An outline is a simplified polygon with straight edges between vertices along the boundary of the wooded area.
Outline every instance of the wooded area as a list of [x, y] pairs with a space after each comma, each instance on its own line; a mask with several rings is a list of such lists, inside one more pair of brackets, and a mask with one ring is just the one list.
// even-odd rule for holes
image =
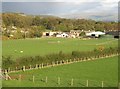
[[[44, 30], [58, 31], [69, 32], [71, 30], [75, 30], [92, 31], [111, 31], [111, 30], [113, 31], [118, 30], [118, 23], [116, 22], [106, 22], [90, 20], [89, 18], [89, 20], [85, 19], [71, 19], [59, 18], [59, 17], [39, 15], [40, 16], [27, 15], [19, 13], [3, 13], [2, 16], [3, 21], [2, 22], [2, 27], [7, 29], [4, 29], [3, 34], [4, 36], [9, 37], [10, 33], [10, 31], [15, 30], [11, 27], [13, 26], [16, 27], [17, 33], [17, 35], [20, 34], [20, 30], [22, 29], [24, 31], [29, 31], [29, 35], [28, 37], [32, 38], [38, 36], [36, 37], [41, 37], [41, 32], [46, 31]], [[20, 35], [24, 38], [23, 34]]]

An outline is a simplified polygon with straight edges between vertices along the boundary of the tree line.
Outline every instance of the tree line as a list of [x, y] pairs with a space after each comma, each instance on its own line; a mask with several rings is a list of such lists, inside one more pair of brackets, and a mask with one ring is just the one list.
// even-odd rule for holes
[[92, 20], [80, 19], [68, 19], [62, 18], [51, 16], [32, 16], [28, 15], [22, 16], [21, 14], [15, 13], [3, 13], [2, 16], [3, 21], [3, 25], [6, 27], [8, 27], [12, 25], [17, 27], [20, 28], [30, 28], [32, 26], [36, 26], [41, 27], [44, 31], [44, 29], [51, 30], [59, 30], [63, 31], [78, 30], [117, 30], [118, 26], [117, 22], [108, 22], [96, 21]]

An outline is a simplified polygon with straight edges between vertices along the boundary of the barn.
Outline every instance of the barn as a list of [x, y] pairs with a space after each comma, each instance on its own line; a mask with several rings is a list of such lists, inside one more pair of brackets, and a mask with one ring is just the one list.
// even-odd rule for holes
[[98, 31], [94, 32], [86, 33], [86, 36], [89, 37], [93, 37], [98, 38], [102, 36], [103, 35], [105, 35], [105, 33], [100, 31]]

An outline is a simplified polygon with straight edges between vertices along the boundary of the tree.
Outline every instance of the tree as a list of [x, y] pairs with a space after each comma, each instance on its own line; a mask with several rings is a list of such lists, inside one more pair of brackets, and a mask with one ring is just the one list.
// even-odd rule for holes
[[39, 16], [35, 16], [32, 21], [32, 25], [39, 26], [41, 24], [40, 20], [41, 20]]
[[104, 31], [105, 29], [103, 24], [96, 24], [95, 27], [95, 31]]
[[56, 30], [60, 31], [64, 31], [62, 32], [67, 31], [68, 31], [66, 25], [62, 24], [56, 26]]
[[14, 39], [23, 39], [24, 37], [24, 33], [22, 33], [20, 29], [17, 29], [17, 32], [14, 33]]
[[86, 33], [83, 31], [78, 35], [81, 36], [85, 36]]

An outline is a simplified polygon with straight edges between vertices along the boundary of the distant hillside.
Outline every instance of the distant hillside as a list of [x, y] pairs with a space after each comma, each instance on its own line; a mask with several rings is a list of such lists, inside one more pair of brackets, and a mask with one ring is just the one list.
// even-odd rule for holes
[[109, 13], [79, 13], [75, 14], [72, 14], [68, 15], [70, 14], [66, 15], [64, 15], [61, 17], [67, 18], [71, 19], [69, 18], [76, 19], [91, 19], [97, 21], [113, 21], [117, 22], [118, 20], [118, 13], [113, 14]]

